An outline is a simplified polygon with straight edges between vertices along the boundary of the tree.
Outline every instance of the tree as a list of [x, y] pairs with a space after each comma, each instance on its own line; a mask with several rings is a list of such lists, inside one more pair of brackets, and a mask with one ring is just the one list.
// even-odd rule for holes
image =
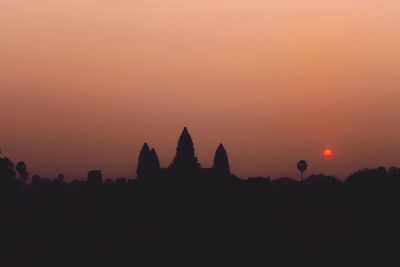
[[64, 180], [64, 174], [59, 174], [57, 177], [57, 179], [59, 182], [63, 182]]
[[304, 176], [304, 172], [307, 170], [308, 166], [307, 162], [304, 160], [300, 160], [297, 164], [297, 168], [301, 173], [301, 181], [303, 181]]
[[102, 183], [102, 172], [99, 170], [92, 170], [90, 171], [89, 172], [87, 178], [88, 183], [91, 185], [101, 185]]
[[39, 175], [33, 175], [32, 178], [32, 183], [34, 184], [38, 184], [41, 178]]
[[0, 157], [0, 183], [3, 182], [7, 183], [15, 179], [16, 174], [13, 168], [14, 168], [14, 164], [6, 157], [4, 158]]
[[23, 162], [18, 162], [16, 166], [16, 169], [20, 177], [20, 179], [23, 185], [25, 185], [27, 180], [28, 180], [29, 174], [27, 171], [27, 168], [25, 163]]

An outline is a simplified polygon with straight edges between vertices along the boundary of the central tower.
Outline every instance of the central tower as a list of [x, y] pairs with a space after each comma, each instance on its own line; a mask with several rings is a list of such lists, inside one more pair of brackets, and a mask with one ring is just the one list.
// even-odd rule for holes
[[181, 171], [190, 171], [200, 169], [200, 165], [195, 155], [195, 151], [193, 142], [191, 137], [187, 128], [185, 127], [182, 132], [177, 145], [177, 149], [176, 154], [171, 165], [170, 164], [170, 168]]

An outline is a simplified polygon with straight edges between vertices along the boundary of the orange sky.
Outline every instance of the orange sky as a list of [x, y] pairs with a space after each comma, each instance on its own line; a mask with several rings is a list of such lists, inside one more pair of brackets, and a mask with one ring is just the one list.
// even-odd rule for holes
[[[262, 175], [276, 177], [286, 175], [298, 177], [295, 166], [299, 159], [309, 160], [310, 172], [332, 174], [343, 178], [351, 172], [363, 167], [400, 165], [400, 2], [396, 0], [273, 0], [269, 1], [239, 0], [164, 1], [160, 0], [133, 1], [121, 0], [0, 0], [0, 149], [15, 161], [25, 160], [31, 173], [53, 178], [62, 171], [68, 179], [84, 177], [89, 169], [102, 169], [106, 177], [134, 177], [139, 148], [146, 141], [156, 148], [165, 167], [172, 159], [180, 132], [186, 124], [192, 133], [200, 162], [205, 166], [210, 166], [217, 144], [223, 142], [228, 150], [233, 171], [240, 176]], [[324, 147], [331, 147], [335, 154], [333, 159], [323, 160], [322, 153]]]

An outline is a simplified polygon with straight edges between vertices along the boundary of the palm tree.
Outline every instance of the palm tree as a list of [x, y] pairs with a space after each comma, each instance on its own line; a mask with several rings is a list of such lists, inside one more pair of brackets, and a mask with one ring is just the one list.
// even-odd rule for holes
[[27, 168], [25, 163], [23, 162], [18, 162], [16, 166], [16, 169], [20, 177], [22, 184], [25, 185], [27, 180], [28, 180], [29, 174], [27, 171]]
[[297, 164], [297, 168], [301, 173], [301, 181], [303, 181], [304, 176], [304, 172], [307, 170], [308, 166], [307, 162], [304, 160], [300, 160]]

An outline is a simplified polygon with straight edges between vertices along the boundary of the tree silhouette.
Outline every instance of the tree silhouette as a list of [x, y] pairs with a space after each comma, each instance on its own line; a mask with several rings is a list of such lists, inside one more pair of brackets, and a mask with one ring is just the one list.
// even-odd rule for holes
[[18, 162], [16, 166], [16, 169], [20, 177], [20, 179], [23, 185], [25, 185], [27, 180], [28, 180], [29, 174], [27, 171], [27, 168], [25, 163], [23, 162]]
[[300, 160], [297, 164], [297, 168], [301, 173], [301, 181], [303, 181], [304, 176], [304, 172], [307, 170], [308, 166], [307, 162], [304, 160]]
[[57, 179], [59, 182], [63, 182], [64, 180], [64, 174], [59, 174], [57, 177]]
[[13, 171], [14, 165], [8, 157], [2, 158], [0, 156], [0, 182], [4, 181], [7, 182], [8, 182], [14, 179], [16, 174], [14, 170]]
[[99, 170], [92, 170], [90, 171], [89, 172], [87, 178], [88, 183], [92, 185], [101, 185], [102, 181], [102, 172]]
[[32, 178], [32, 183], [34, 184], [38, 184], [41, 178], [39, 175], [33, 175]]

